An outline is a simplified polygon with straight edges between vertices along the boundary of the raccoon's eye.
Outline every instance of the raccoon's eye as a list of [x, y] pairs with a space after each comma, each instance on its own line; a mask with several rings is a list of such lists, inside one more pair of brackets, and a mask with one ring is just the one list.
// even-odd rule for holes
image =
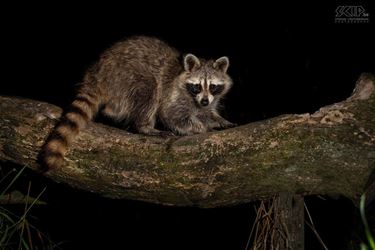
[[186, 86], [187, 90], [192, 94], [195, 95], [199, 94], [202, 90], [202, 88], [200, 84], [187, 83]]
[[212, 95], [216, 95], [221, 93], [224, 89], [224, 86], [222, 85], [210, 84], [209, 89]]

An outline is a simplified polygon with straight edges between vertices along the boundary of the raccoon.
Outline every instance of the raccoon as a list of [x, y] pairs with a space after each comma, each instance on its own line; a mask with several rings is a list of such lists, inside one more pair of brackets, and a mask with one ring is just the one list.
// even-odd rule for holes
[[[119, 42], [104, 52], [100, 57], [99, 61], [88, 70], [78, 88], [77, 94], [74, 100], [44, 144], [40, 156], [41, 164], [46, 170], [61, 167], [64, 163], [64, 156], [71, 142], [85, 126], [98, 112], [118, 123], [131, 124], [140, 134], [161, 136], [171, 133], [177, 135], [191, 135], [235, 126], [234, 124], [221, 117], [218, 112], [219, 101], [228, 91], [232, 85], [232, 81], [227, 72], [230, 60], [226, 57], [222, 57], [216, 60], [203, 60], [191, 54], [183, 56], [176, 50], [157, 38], [141, 36]], [[155, 125], [158, 120], [169, 132], [156, 129]]]

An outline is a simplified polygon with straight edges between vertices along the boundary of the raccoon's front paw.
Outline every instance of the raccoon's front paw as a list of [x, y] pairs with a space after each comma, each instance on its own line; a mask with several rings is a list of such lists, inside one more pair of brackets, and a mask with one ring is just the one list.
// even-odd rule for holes
[[164, 137], [168, 137], [177, 136], [176, 134], [170, 131], [160, 131], [157, 135], [157, 136]]
[[223, 129], [232, 128], [237, 126], [237, 125], [236, 123], [232, 123], [228, 121], [224, 121], [226, 122], [221, 122], [220, 124], [220, 128]]
[[152, 136], [168, 137], [176, 135], [173, 132], [169, 131], [164, 131], [156, 129], [149, 127], [141, 127], [139, 130], [140, 133], [145, 135]]

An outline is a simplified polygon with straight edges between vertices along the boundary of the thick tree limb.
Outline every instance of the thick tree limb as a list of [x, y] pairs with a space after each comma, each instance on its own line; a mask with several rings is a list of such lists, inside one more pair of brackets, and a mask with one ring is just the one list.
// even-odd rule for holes
[[[375, 168], [375, 88], [373, 76], [364, 73], [359, 80], [352, 96], [342, 102], [322, 108], [314, 114], [286, 115], [222, 131], [186, 137], [158, 138], [133, 134], [114, 128], [91, 122], [86, 131], [82, 132], [66, 156], [67, 167], [51, 171], [45, 174], [54, 180], [109, 197], [141, 200], [157, 203], [177, 205], [192, 205], [207, 207], [235, 204], [261, 198], [270, 198], [276, 193], [286, 192], [300, 194], [339, 194], [355, 200], [373, 181], [369, 179]], [[37, 170], [36, 158], [41, 146], [61, 113], [61, 109], [49, 104], [31, 100], [6, 97], [0, 97], [0, 160], [15, 162]]]

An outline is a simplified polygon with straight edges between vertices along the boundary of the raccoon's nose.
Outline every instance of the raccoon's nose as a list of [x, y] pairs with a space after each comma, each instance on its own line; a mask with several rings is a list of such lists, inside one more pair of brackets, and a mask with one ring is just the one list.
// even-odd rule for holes
[[202, 106], [206, 106], [210, 103], [209, 102], [208, 98], [202, 98], [201, 102], [200, 102]]

